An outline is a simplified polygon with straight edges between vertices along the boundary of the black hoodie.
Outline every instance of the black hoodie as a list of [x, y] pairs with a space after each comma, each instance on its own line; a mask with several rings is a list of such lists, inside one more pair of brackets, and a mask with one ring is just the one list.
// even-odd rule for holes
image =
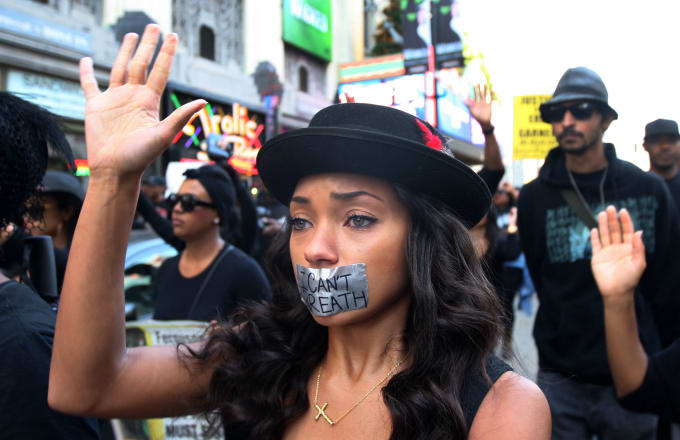
[[[550, 151], [537, 179], [524, 186], [520, 194], [518, 205], [518, 225], [524, 253], [540, 302], [534, 326], [534, 336], [539, 355], [539, 364], [542, 369], [560, 372], [589, 383], [611, 383], [606, 351], [602, 301], [590, 268], [591, 249], [588, 229], [563, 198], [559, 190], [572, 187], [566, 170], [564, 152], [558, 146]], [[647, 266], [636, 295], [636, 308], [641, 339], [649, 354], [669, 344], [680, 335], [680, 218], [664, 182], [657, 176], [644, 172], [632, 164], [616, 158], [614, 146], [605, 143], [605, 152], [609, 165], [607, 170], [583, 175], [572, 173], [581, 192], [595, 214], [611, 203], [618, 209], [625, 208], [629, 211], [637, 230], [642, 229], [647, 255]], [[604, 175], [604, 205], [601, 200], [600, 185]]]

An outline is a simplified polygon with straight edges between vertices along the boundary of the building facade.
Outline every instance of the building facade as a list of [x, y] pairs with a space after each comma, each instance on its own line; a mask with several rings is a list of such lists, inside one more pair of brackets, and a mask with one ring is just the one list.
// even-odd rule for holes
[[[0, 0], [0, 89], [8, 90], [45, 107], [61, 117], [76, 157], [85, 159], [84, 128], [84, 97], [78, 83], [77, 61], [84, 56], [92, 56], [100, 88], [106, 88], [108, 81], [108, 74], [123, 36], [128, 31], [142, 32], [146, 23], [158, 23], [163, 34], [177, 32], [180, 41], [163, 104], [163, 116], [173, 110], [181, 100], [196, 98], [206, 98], [215, 112], [193, 122], [175, 142], [187, 149], [207, 152], [208, 147], [224, 148], [224, 142], [218, 145], [215, 136], [241, 136], [241, 147], [253, 148], [278, 131], [306, 126], [310, 118], [320, 109], [334, 102], [336, 97], [339, 63], [362, 59], [364, 50], [364, 0], [156, 0], [149, 2], [129, 0]], [[276, 90], [265, 90], [254, 80], [258, 67], [265, 70]], [[248, 135], [256, 132], [244, 127], [249, 120], [272, 128], [261, 128], [255, 143]], [[169, 153], [154, 171], [162, 172], [167, 162], [176, 158]], [[309, 29], [316, 33], [310, 38]]]
[[85, 100], [78, 81], [78, 60], [84, 56], [93, 56], [95, 72], [101, 86], [105, 87], [108, 80], [108, 72], [115, 56], [115, 41], [111, 32], [100, 25], [102, 13], [101, 2], [94, 0], [11, 0], [1, 0], [0, 5], [0, 89], [9, 91], [46, 108], [62, 118], [67, 137], [77, 157], [85, 157], [84, 124]]

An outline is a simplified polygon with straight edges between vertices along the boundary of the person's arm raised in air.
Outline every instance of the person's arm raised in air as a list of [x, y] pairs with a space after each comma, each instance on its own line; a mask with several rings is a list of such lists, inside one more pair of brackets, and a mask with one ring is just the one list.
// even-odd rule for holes
[[[504, 166], [501, 155], [499, 146], [493, 130], [494, 128], [491, 122], [492, 108], [492, 92], [485, 83], [485, 86], [477, 85], [474, 89], [474, 98], [465, 100], [465, 104], [467, 105], [471, 115], [481, 126], [485, 136], [483, 168], [489, 171], [497, 171], [504, 170]], [[492, 191], [495, 191], [495, 186]]]
[[625, 209], [620, 211], [620, 224], [615, 208], [610, 206], [598, 215], [598, 229], [591, 230], [591, 241], [593, 252], [591, 263], [592, 270], [603, 300], [607, 350], [608, 358], [618, 397], [629, 394], [639, 388], [643, 382], [648, 366], [648, 359], [639, 337], [635, 311], [634, 296], [635, 290], [646, 267], [645, 250], [642, 238], [642, 231], [635, 232], [630, 215]]
[[126, 34], [111, 72], [109, 89], [102, 93], [98, 90], [91, 58], [83, 58], [80, 63], [80, 80], [86, 99], [86, 143], [91, 176], [87, 193], [72, 244], [58, 314], [50, 372], [48, 402], [52, 408], [67, 413], [103, 417], [144, 417], [176, 415], [198, 411], [200, 398], [207, 389], [213, 368], [179, 359], [176, 346], [126, 349], [124, 313], [123, 275], [125, 252], [139, 191], [142, 172], [170, 143], [171, 139], [206, 102], [194, 101], [177, 109], [163, 121], [159, 121], [159, 103], [169, 75], [177, 43], [176, 35], [168, 34], [147, 79], [147, 70], [160, 34], [158, 25], [148, 25], [133, 57], [137, 35]]

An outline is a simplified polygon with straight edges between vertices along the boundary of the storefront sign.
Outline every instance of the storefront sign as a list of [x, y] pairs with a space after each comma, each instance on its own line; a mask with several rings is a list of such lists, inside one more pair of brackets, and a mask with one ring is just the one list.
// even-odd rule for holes
[[[221, 429], [211, 432], [206, 418], [201, 414], [189, 416], [159, 419], [118, 419], [112, 420], [115, 429], [123, 440], [181, 440], [192, 439], [211, 440], [224, 439], [224, 435]], [[185, 344], [193, 343], [203, 338], [206, 327], [205, 323], [190, 321], [129, 321], [126, 325], [126, 347], [155, 346]]]
[[85, 114], [85, 97], [78, 82], [25, 71], [9, 70], [7, 77], [7, 90], [28, 101], [40, 106], [57, 115], [73, 119], [84, 120]]
[[90, 34], [72, 29], [53, 23], [42, 20], [33, 16], [6, 8], [0, 6], [0, 30], [16, 34], [35, 39], [41, 40], [80, 52], [88, 54], [92, 53], [92, 39]]
[[553, 135], [551, 126], [541, 120], [539, 109], [540, 104], [550, 99], [551, 95], [528, 95], [514, 97], [514, 111], [513, 160], [530, 159], [545, 159], [549, 150], [557, 145], [557, 141]]
[[283, 0], [283, 40], [291, 44], [309, 52], [327, 61], [331, 61], [332, 53], [331, 0]]
[[[228, 159], [231, 166], [242, 174], [251, 175], [257, 174], [256, 163], [256, 158], [264, 140], [264, 115], [257, 113], [249, 112], [248, 108], [237, 103], [227, 104], [208, 103], [202, 110], [196, 113], [172, 141], [173, 147], [184, 149], [182, 157], [195, 158], [206, 160]], [[170, 97], [175, 107], [179, 106], [196, 98], [179, 93], [171, 93]]]

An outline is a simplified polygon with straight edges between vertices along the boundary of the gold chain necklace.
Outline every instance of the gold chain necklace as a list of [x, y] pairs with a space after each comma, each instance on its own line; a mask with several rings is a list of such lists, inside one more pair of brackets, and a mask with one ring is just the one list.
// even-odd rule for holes
[[320, 366], [316, 382], [316, 388], [314, 401], [314, 405], [317, 411], [317, 415], [313, 418], [316, 422], [321, 417], [331, 425], [334, 425], [338, 423], [361, 403], [379, 386], [389, 377], [395, 372], [398, 367], [402, 364], [403, 360], [400, 360], [394, 365], [386, 375], [367, 392], [363, 396], [363, 397], [350, 407], [347, 411], [334, 421], [327, 415], [325, 411], [328, 404], [327, 402], [320, 407], [318, 403], [318, 395], [321, 376], [323, 367]]

